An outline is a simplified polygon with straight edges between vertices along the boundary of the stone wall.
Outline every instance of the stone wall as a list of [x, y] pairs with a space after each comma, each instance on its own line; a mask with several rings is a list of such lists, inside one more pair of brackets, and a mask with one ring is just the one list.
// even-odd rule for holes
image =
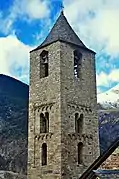
[[[40, 54], [43, 50], [39, 50], [31, 53], [30, 66], [31, 66], [30, 75], [30, 89], [29, 110], [29, 134], [28, 138], [29, 142], [28, 153], [28, 179], [47, 178], [55, 178], [59, 176], [60, 176], [61, 170], [61, 135], [60, 108], [60, 59], [60, 43], [55, 43], [45, 48], [49, 53], [49, 76], [44, 78], [40, 78]], [[40, 115], [41, 113], [45, 114], [47, 111], [49, 114], [49, 132], [47, 133], [40, 133]], [[41, 162], [42, 150], [42, 146], [43, 142], [47, 144], [48, 152], [47, 158], [48, 162], [48, 166], [42, 166]]]
[[[95, 67], [95, 54], [87, 50], [79, 49], [82, 54], [82, 65], [81, 72], [82, 74], [80, 79], [74, 77], [74, 55], [73, 53], [77, 46], [64, 43], [65, 42], [56, 42], [44, 48], [36, 51], [32, 51], [30, 58], [30, 87], [29, 110], [29, 119], [28, 152], [28, 179], [36, 179], [40, 178], [45, 179], [63, 179], [78, 178], [91, 164], [95, 160], [99, 154], [98, 129], [98, 123], [96, 107], [96, 90]], [[44, 78], [40, 78], [40, 55], [43, 50], [48, 51], [49, 69], [49, 76]], [[49, 133], [40, 133], [40, 117], [39, 117], [41, 113], [45, 114], [47, 111], [49, 114]], [[83, 114], [83, 128], [81, 133], [76, 133], [75, 128], [75, 113]], [[47, 155], [48, 165], [43, 167], [41, 163], [42, 157], [42, 146], [43, 142], [47, 144]], [[82, 142], [83, 146], [82, 158], [82, 162], [80, 165], [78, 162], [78, 142]]]

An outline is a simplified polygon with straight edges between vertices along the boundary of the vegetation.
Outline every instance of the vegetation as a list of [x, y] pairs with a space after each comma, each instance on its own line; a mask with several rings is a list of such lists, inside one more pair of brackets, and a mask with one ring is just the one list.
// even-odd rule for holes
[[[27, 138], [28, 110], [28, 85], [25, 84], [21, 82], [10, 77], [4, 75], [0, 75], [0, 147], [1, 145], [0, 152], [0, 169], [3, 170], [9, 170], [20, 173], [25, 174], [26, 174], [27, 162]], [[99, 103], [98, 107], [99, 111], [99, 128], [100, 144], [101, 152], [102, 152], [108, 148], [111, 143], [115, 140], [118, 135], [119, 137], [119, 109], [112, 109], [104, 110], [102, 106]]]

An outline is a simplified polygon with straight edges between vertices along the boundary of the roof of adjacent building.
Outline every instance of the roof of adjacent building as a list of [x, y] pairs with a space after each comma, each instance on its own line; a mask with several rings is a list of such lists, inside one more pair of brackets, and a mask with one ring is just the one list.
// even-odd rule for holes
[[[37, 50], [54, 42], [59, 41], [57, 40], [73, 44], [79, 46], [88, 50], [89, 50], [80, 39], [74, 31], [68, 22], [65, 16], [64, 15], [63, 10], [60, 15], [56, 21], [53, 27], [48, 35], [41, 45], [39, 46], [35, 49], [32, 51]], [[93, 52], [92, 49], [91, 51]]]
[[97, 174], [105, 174], [103, 175], [110, 174], [119, 174], [119, 170], [115, 169], [111, 170], [102, 170], [98, 169], [100, 170], [95, 170], [93, 171]]
[[107, 150], [103, 152], [104, 153], [100, 155], [89, 167], [82, 175], [79, 179], [90, 179], [94, 177], [95, 176], [95, 172], [106, 159], [115, 151], [115, 148], [116, 150], [119, 146], [119, 137], [117, 137], [117, 139], [111, 144]]

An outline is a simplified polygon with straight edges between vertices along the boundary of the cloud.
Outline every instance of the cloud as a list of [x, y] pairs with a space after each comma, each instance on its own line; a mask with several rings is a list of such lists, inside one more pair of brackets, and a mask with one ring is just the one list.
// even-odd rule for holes
[[119, 83], [119, 69], [114, 69], [114, 71], [113, 69], [109, 75], [109, 77], [110, 81], [117, 82]]
[[119, 20], [118, 22], [119, 16], [119, 1], [117, 0], [113, 1], [109, 0], [102, 0], [98, 1], [92, 0], [73, 0], [75, 1], [64, 0], [65, 10], [66, 15], [71, 23], [72, 23], [77, 32], [78, 32], [79, 36], [83, 37], [84, 41], [90, 46], [99, 51], [102, 50], [102, 46], [106, 52], [107, 53], [113, 55], [119, 55], [119, 38], [118, 34], [119, 28]]
[[110, 0], [102, 0], [98, 1], [94, 0], [64, 0], [65, 12], [65, 14], [68, 19], [68, 20], [75, 30], [83, 42], [90, 48], [97, 52], [96, 60], [97, 68], [97, 83], [98, 89], [103, 86], [109, 89], [110, 88], [117, 83], [119, 83], [119, 61], [118, 63], [119, 55], [119, 34], [118, 36], [119, 28], [119, 1], [117, 0], [114, 1]]
[[[119, 37], [118, 33], [119, 29], [119, 1], [117, 0], [114, 1], [110, 0], [102, 0], [98, 1], [92, 0], [64, 0], [64, 4], [65, 8], [64, 9], [66, 17], [81, 39], [89, 48], [91, 48], [97, 52], [97, 82], [98, 88], [101, 86], [109, 87], [109, 89], [114, 82], [119, 82], [118, 76], [118, 70], [119, 62], [117, 63], [119, 56]], [[3, 12], [0, 12], [0, 24], [3, 24], [0, 28], [6, 34], [13, 32], [13, 27], [14, 23], [18, 20], [24, 20], [30, 22], [38, 19], [42, 27], [43, 25], [45, 30], [38, 33], [36, 31], [35, 37], [37, 42], [44, 38], [46, 31], [52, 23], [53, 19], [49, 19], [50, 15], [50, 10], [49, 0], [24, 0], [18, 1], [20, 0], [14, 0], [12, 6], [10, 7], [8, 16], [5, 18]], [[5, 38], [1, 38], [0, 41], [3, 39], [5, 44], [5, 39], [9, 42], [11, 40], [14, 45], [17, 41], [17, 48], [20, 44], [22, 47], [20, 52], [21, 57], [15, 54], [16, 58], [29, 59], [26, 55], [26, 50], [23, 49], [31, 48], [19, 41], [15, 35], [12, 35]], [[26, 79], [27, 71], [25, 75], [25, 66], [27, 70], [28, 69], [27, 65], [22, 65], [17, 61], [16, 65], [12, 66], [11, 69], [13, 68], [12, 75], [16, 68], [20, 77], [21, 71], [24, 75], [20, 79]], [[6, 60], [2, 61], [3, 65], [4, 63], [4, 71], [11, 73], [9, 65]], [[1, 47], [0, 52], [3, 57], [2, 50], [4, 51], [6, 50]], [[15, 52], [9, 47], [11, 54]], [[11, 55], [10, 61], [13, 62], [12, 55]], [[4, 56], [8, 56], [4, 52]], [[8, 57], [4, 57], [5, 60]], [[19, 49], [18, 52], [19, 55]], [[6, 68], [5, 66], [6, 62]]]
[[97, 86], [100, 87], [100, 86], [107, 87], [111, 87], [112, 83], [116, 83], [114, 82], [119, 83], [119, 69], [114, 69], [108, 74], [102, 71], [99, 75], [98, 73], [96, 77], [97, 79]]
[[103, 72], [101, 72], [98, 76], [98, 73], [96, 77], [97, 79], [97, 86], [104, 86], [109, 87], [110, 83], [110, 81], [108, 76], [109, 75]]
[[30, 22], [34, 20], [39, 20], [47, 18], [49, 18], [50, 13], [49, 2], [50, 1], [44, 0], [19, 0], [14, 0], [13, 3], [8, 10], [7, 15], [6, 17], [3, 12], [0, 12], [0, 25], [1, 23], [0, 31], [5, 34], [9, 34], [13, 31], [13, 27], [14, 23], [18, 20], [24, 20], [28, 22]]
[[97, 87], [97, 94], [103, 93], [102, 92], [102, 91], [100, 87]]
[[20, 15], [25, 16], [30, 19], [39, 19], [44, 18], [49, 16], [49, 12], [48, 1], [44, 0], [43, 1], [41, 0], [24, 0], [18, 1], [20, 0], [15, 0], [15, 1], [12, 8], [13, 13], [19, 16]]
[[28, 83], [29, 75], [29, 52], [31, 49], [31, 47], [24, 44], [20, 41], [19, 41], [15, 35], [9, 35], [9, 36], [1, 38], [0, 39], [0, 73], [12, 76], [25, 82]]

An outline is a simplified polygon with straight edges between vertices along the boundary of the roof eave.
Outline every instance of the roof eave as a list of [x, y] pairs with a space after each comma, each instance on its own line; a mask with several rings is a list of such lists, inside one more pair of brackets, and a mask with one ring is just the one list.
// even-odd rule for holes
[[58, 41], [63, 42], [70, 44], [72, 44], [76, 46], [81, 48], [82, 49], [89, 51], [94, 54], [96, 54], [96, 52], [94, 52], [94, 51], [90, 49], [85, 46], [85, 47], [79, 45], [71, 42], [67, 42], [60, 39], [58, 39], [54, 41], [43, 45], [42, 44], [36, 48], [30, 51], [30, 53], [43, 48], [47, 46], [52, 44], [53, 43], [54, 43]]

